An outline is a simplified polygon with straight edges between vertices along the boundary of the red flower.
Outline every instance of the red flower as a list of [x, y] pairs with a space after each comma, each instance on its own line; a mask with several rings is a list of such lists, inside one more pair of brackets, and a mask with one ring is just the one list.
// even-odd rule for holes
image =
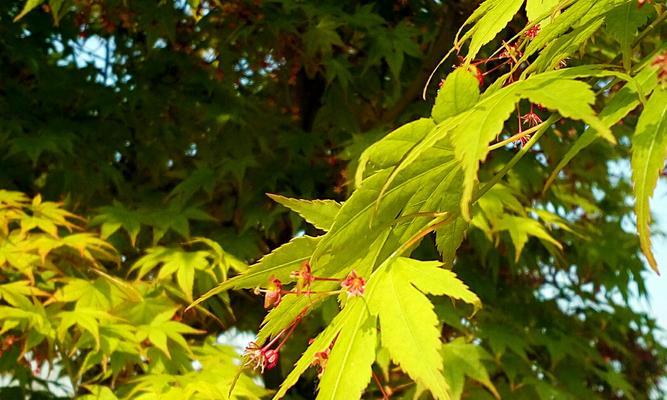
[[357, 274], [353, 269], [341, 283], [341, 287], [347, 292], [349, 297], [360, 296], [364, 295], [365, 285], [365, 279]]
[[279, 358], [279, 349], [269, 349], [265, 347], [261, 347], [254, 342], [252, 342], [246, 347], [244, 355], [246, 359], [244, 366], [252, 366], [252, 369], [259, 370], [262, 374], [265, 369], [271, 369], [276, 366]]
[[269, 279], [269, 285], [265, 291], [265, 295], [264, 308], [267, 309], [278, 305], [282, 298], [282, 285], [281, 281], [274, 277]]
[[520, 117], [523, 124], [533, 127], [538, 125], [543, 122], [539, 116], [535, 113], [532, 111]]
[[315, 278], [312, 274], [311, 266], [309, 262], [305, 261], [299, 270], [293, 271], [290, 273], [290, 277], [296, 280], [296, 291], [299, 295], [303, 289], [308, 289]]
[[540, 30], [540, 25], [538, 24], [536, 24], [524, 32], [524, 34], [527, 38], [531, 40], [535, 38], [538, 34]]

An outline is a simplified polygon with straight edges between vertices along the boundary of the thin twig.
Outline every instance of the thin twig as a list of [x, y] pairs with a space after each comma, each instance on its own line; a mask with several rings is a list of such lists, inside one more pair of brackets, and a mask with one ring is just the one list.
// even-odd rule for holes
[[382, 394], [383, 398], [383, 400], [389, 400], [389, 397], [387, 393], [386, 393], [380, 380], [376, 373], [373, 371], [372, 370], [372, 375], [375, 382], [378, 388]]

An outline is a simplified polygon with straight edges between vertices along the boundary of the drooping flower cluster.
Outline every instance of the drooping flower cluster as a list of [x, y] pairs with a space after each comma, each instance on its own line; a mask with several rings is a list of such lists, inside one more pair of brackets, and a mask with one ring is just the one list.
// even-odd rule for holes
[[[264, 294], [264, 307], [268, 309], [279, 305], [284, 295], [305, 295], [318, 294], [329, 295], [347, 293], [348, 297], [360, 296], [364, 295], [366, 280], [353, 270], [344, 278], [337, 278], [319, 277], [314, 275], [310, 263], [305, 261], [299, 269], [291, 272], [289, 276], [296, 281], [294, 290], [286, 290], [282, 282], [274, 276], [270, 277], [265, 288], [255, 288], [255, 294]], [[281, 348], [293, 333], [296, 327], [310, 309], [310, 305], [305, 308], [289, 326], [281, 331], [266, 344], [262, 346], [255, 342], [251, 342], [245, 349], [243, 366], [251, 368], [261, 373], [276, 366], [278, 362]], [[315, 354], [312, 365], [318, 368], [319, 374], [322, 374], [327, 363], [334, 340], [328, 348]], [[312, 283], [316, 281], [326, 281], [339, 282], [341, 288], [337, 290], [321, 292], [316, 292], [311, 289]]]
[[279, 358], [279, 349], [271, 349], [259, 346], [256, 342], [252, 342], [246, 347], [244, 355], [246, 359], [244, 366], [249, 367], [254, 370], [258, 370], [260, 373], [264, 373], [265, 369], [272, 369], [277, 365]]
[[282, 330], [265, 345], [261, 346], [255, 342], [251, 342], [246, 348], [244, 354], [244, 367], [249, 367], [262, 373], [267, 369], [271, 369], [275, 367], [279, 360], [280, 351], [291, 335], [306, 313], [308, 309], [304, 309], [287, 328]]

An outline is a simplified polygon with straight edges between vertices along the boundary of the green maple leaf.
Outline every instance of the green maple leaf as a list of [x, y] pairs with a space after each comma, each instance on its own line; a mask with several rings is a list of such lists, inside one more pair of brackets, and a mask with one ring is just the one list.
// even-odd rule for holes
[[654, 92], [645, 106], [643, 111], [639, 118], [632, 141], [632, 176], [636, 201], [635, 210], [637, 217], [637, 227], [639, 234], [641, 247], [651, 267], [657, 272], [658, 266], [651, 248], [649, 224], [650, 220], [650, 200], [656, 185], [660, 171], [664, 166], [667, 155], [667, 90], [663, 88], [658, 88]]
[[491, 357], [481, 348], [473, 344], [466, 343], [462, 338], [458, 338], [442, 347], [441, 353], [443, 358], [444, 368], [444, 374], [449, 385], [452, 399], [456, 400], [460, 399], [463, 391], [466, 376], [480, 383], [485, 387], [498, 399], [501, 397], [494, 386], [482, 361]]
[[126, 231], [129, 236], [132, 246], [136, 245], [136, 239], [140, 231], [142, 217], [139, 212], [126, 208], [121, 202], [115, 201], [112, 206], [107, 206], [99, 208], [99, 214], [94, 217], [91, 221], [91, 226], [101, 226], [101, 236], [104, 240], [122, 228]]
[[266, 194], [273, 200], [295, 212], [304, 218], [308, 222], [317, 228], [326, 231], [330, 229], [337, 214], [341, 207], [340, 203], [333, 200], [307, 200], [290, 198], [274, 194]]
[[456, 41], [457, 47], [460, 47], [467, 39], [471, 39], [467, 55], [467, 59], [475, 59], [476, 55], [483, 45], [493, 40], [498, 33], [510, 22], [523, 4], [524, 0], [487, 0], [472, 14], [464, 24], [464, 26], [474, 22], [474, 24], [461, 38]]

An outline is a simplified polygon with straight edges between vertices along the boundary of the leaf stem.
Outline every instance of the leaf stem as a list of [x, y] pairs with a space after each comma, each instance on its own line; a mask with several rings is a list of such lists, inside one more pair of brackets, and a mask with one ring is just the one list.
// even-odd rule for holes
[[547, 130], [552, 124], [558, 120], [559, 116], [558, 114], [554, 113], [546, 120], [535, 128], [539, 127], [535, 134], [514, 156], [503, 168], [500, 172], [493, 176], [475, 195], [472, 200], [472, 204], [479, 199], [504, 177], [515, 164], [522, 158]]
[[524, 131], [518, 133], [505, 140], [501, 141], [489, 146], [489, 152], [497, 149], [503, 147], [508, 144], [516, 141], [523, 137], [527, 136], [540, 129], [546, 122], [544, 122], [539, 124]]
[[376, 371], [372, 371], [372, 375], [375, 382], [383, 397], [383, 400], [387, 400], [390, 398], [384, 389], [384, 388], [379, 378], [375, 372]]

